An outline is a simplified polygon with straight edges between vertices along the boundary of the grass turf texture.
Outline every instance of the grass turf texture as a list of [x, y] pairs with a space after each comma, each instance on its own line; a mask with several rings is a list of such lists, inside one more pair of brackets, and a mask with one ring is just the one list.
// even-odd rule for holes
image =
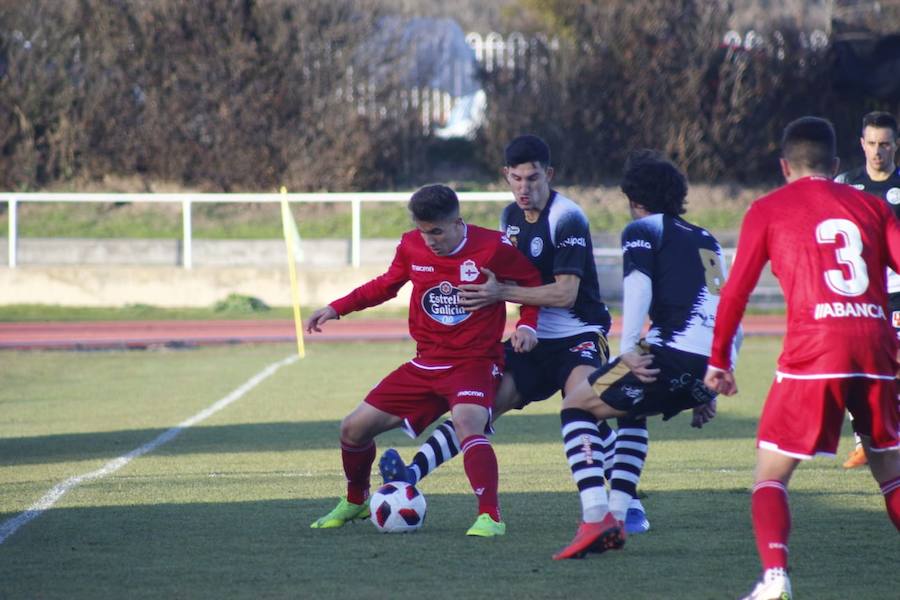
[[[468, 598], [487, 594], [497, 598], [724, 598], [748, 592], [759, 570], [748, 517], [755, 423], [780, 342], [769, 337], [747, 339], [738, 373], [741, 395], [720, 401], [720, 415], [702, 431], [691, 430], [684, 415], [669, 422], [650, 421], [651, 447], [642, 487], [653, 530], [630, 539], [625, 550], [578, 561], [553, 562], [549, 557], [573, 535], [579, 514], [577, 495], [561, 451], [556, 398], [500, 420], [494, 442], [501, 468], [501, 502], [510, 533], [500, 539], [474, 540], [462, 535], [474, 519], [474, 500], [458, 458], [419, 485], [429, 502], [424, 530], [412, 535], [381, 535], [367, 522], [327, 531], [309, 530], [309, 523], [331, 508], [344, 487], [337, 443], [339, 421], [384, 374], [411, 355], [411, 344], [316, 344], [305, 360], [283, 368], [234, 404], [110, 476], [71, 490], [60, 502], [0, 545], [0, 598], [348, 598]], [[98, 469], [222, 398], [260, 370], [292, 352], [289, 345], [245, 346], [178, 351], [87, 353], [26, 352], [0, 354], [0, 522], [17, 515], [64, 479]], [[795, 528], [791, 541], [794, 592], [805, 598], [887, 598], [896, 595], [896, 533], [884, 514], [882, 497], [866, 471], [844, 472], [837, 460], [816, 460], [800, 467], [791, 486]], [[395, 444], [408, 459], [417, 445], [396, 431], [379, 438], [379, 450]], [[841, 453], [849, 448], [850, 436], [844, 435]]]

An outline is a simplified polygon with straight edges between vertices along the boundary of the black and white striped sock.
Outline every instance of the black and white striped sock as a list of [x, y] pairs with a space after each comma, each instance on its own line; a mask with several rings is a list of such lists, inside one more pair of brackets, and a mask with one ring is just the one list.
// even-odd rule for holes
[[615, 451], [616, 431], [612, 429], [606, 420], [597, 422], [598, 430], [601, 440], [601, 444], [603, 455], [604, 475], [608, 482], [611, 478]]
[[618, 428], [615, 446], [615, 454], [610, 482], [610, 510], [615, 518], [619, 520], [624, 520], [628, 506], [632, 498], [636, 497], [638, 484], [648, 452], [649, 437], [646, 425], [646, 419], [633, 419], [619, 418], [618, 423]]
[[442, 464], [456, 456], [460, 451], [460, 443], [451, 420], [446, 420], [434, 430], [427, 440], [422, 444], [412, 460], [410, 467], [416, 475], [416, 482], [421, 480]]
[[560, 414], [562, 435], [566, 457], [578, 489], [582, 505], [582, 519], [586, 522], [600, 522], [609, 508], [604, 476], [602, 441], [596, 420], [590, 412], [579, 409], [563, 409]]

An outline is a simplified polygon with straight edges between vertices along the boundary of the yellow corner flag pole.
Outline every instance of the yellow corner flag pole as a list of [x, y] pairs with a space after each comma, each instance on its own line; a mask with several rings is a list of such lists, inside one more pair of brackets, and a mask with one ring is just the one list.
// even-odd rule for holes
[[292, 302], [298, 352], [299, 358], [305, 358], [305, 352], [303, 330], [300, 308], [300, 299], [297, 279], [296, 262], [301, 259], [300, 239], [298, 231], [286, 197], [287, 189], [283, 185], [280, 189], [281, 196], [281, 212], [284, 237], [287, 249]]

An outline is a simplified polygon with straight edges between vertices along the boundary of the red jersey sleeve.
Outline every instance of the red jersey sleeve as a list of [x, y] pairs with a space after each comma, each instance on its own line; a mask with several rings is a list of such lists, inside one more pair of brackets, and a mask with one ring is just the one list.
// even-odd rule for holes
[[758, 203], [750, 207], [742, 224], [734, 263], [726, 282], [722, 289], [716, 314], [712, 347], [709, 365], [724, 370], [732, 369], [732, 343], [745, 310], [748, 300], [758, 281], [765, 264], [769, 259], [767, 243], [767, 224], [765, 216]]
[[391, 265], [385, 273], [358, 287], [345, 296], [329, 303], [340, 316], [380, 304], [395, 297], [400, 289], [409, 279], [409, 266], [403, 248], [402, 239], [396, 250]]
[[[540, 274], [530, 261], [517, 249], [506, 241], [500, 245], [488, 268], [496, 275], [498, 280], [505, 281], [512, 281], [521, 286], [529, 287], [540, 286], [542, 282]], [[524, 325], [536, 330], [538, 317], [539, 307], [523, 304], [520, 308], [520, 317], [515, 326]]]

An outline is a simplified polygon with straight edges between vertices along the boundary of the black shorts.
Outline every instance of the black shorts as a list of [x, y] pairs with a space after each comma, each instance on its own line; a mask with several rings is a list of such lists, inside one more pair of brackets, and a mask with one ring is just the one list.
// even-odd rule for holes
[[578, 365], [587, 365], [598, 368], [605, 364], [609, 355], [606, 337], [597, 333], [587, 333], [565, 338], [551, 339], [541, 339], [535, 349], [525, 353], [515, 353], [508, 341], [505, 345], [506, 364], [505, 371], [512, 374], [522, 402], [517, 408], [521, 409], [530, 402], [548, 399], [562, 389], [572, 370]]
[[894, 293], [888, 295], [888, 307], [890, 315], [890, 319], [899, 340], [900, 338], [900, 293]]
[[603, 401], [618, 410], [627, 412], [629, 418], [640, 418], [660, 414], [667, 420], [680, 412], [709, 402], [717, 396], [703, 384], [708, 358], [697, 354], [659, 346], [641, 346], [653, 355], [653, 367], [661, 369], [655, 381], [650, 383], [643, 383], [617, 358], [589, 376], [588, 381]]

